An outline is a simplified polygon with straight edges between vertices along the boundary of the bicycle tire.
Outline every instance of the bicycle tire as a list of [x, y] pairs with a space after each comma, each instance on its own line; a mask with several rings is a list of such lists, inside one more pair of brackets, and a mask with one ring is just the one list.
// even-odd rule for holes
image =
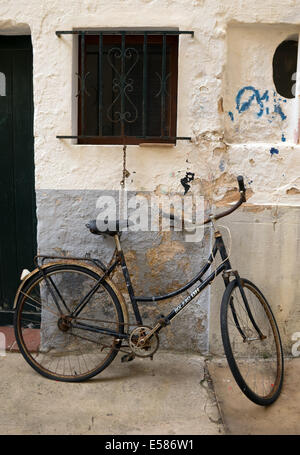
[[269, 304], [260, 290], [249, 280], [241, 278], [241, 284], [247, 297], [251, 313], [265, 338], [260, 337], [250, 318], [242, 298], [237, 278], [230, 282], [223, 295], [221, 306], [221, 333], [225, 353], [229, 366], [234, 378], [242, 392], [253, 402], [262, 406], [267, 406], [273, 403], [279, 396], [282, 388], [284, 369], [284, 360], [280, 335], [276, 321]]
[[[24, 285], [20, 290], [16, 304], [14, 319], [14, 326], [16, 341], [20, 351], [24, 358], [31, 367], [46, 378], [66, 382], [80, 382], [91, 378], [106, 369], [117, 355], [122, 343], [117, 337], [107, 337], [112, 340], [109, 351], [102, 361], [89, 368], [87, 364], [92, 362], [91, 355], [99, 356], [105, 349], [99, 341], [101, 334], [90, 335], [96, 333], [89, 331], [87, 338], [81, 334], [88, 331], [72, 327], [62, 332], [59, 325], [61, 314], [55, 323], [57, 315], [46, 297], [47, 293], [46, 282], [44, 276], [51, 278], [55, 285], [59, 284], [58, 291], [66, 302], [67, 295], [74, 300], [72, 292], [82, 286], [86, 292], [88, 280], [91, 279], [90, 287], [102, 277], [95, 272], [81, 265], [63, 264], [45, 266], [42, 273], [39, 269]], [[102, 323], [110, 324], [119, 333], [124, 333], [124, 317], [121, 305], [117, 296], [109, 284], [104, 279], [97, 292], [93, 295], [94, 303], [89, 302], [85, 309], [94, 314], [101, 312], [108, 314], [114, 313], [117, 318], [113, 321], [102, 321]], [[70, 373], [60, 371], [52, 371], [55, 369], [41, 363], [44, 356], [50, 353], [54, 359], [58, 359], [56, 368], [62, 360], [62, 345], [68, 342], [66, 337], [69, 337], [69, 350], [64, 361], [65, 370], [69, 365]], [[93, 317], [85, 317], [81, 315], [76, 320], [82, 323], [82, 318], [94, 327]], [[100, 294], [103, 294], [101, 298], [107, 297], [106, 303], [100, 311]], [[76, 341], [81, 344], [78, 348], [82, 358], [80, 362], [75, 349]], [[52, 329], [51, 340], [47, 339], [47, 327]], [[41, 301], [32, 294], [34, 289], [38, 295]], [[32, 338], [38, 338], [33, 347]], [[62, 273], [70, 274], [63, 279]], [[87, 371], [78, 371], [84, 367]]]

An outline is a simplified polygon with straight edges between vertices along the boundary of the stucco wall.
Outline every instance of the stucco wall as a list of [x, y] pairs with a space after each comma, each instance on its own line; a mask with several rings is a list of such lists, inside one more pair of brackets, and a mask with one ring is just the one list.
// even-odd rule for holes
[[[36, 169], [36, 186], [40, 189], [109, 189], [119, 186], [122, 162], [120, 147], [73, 145], [68, 141], [57, 140], [56, 135], [72, 133], [73, 37], [68, 35], [58, 38], [54, 31], [85, 27], [141, 27], [145, 26], [172, 27], [196, 32], [193, 39], [189, 35], [180, 37], [179, 66], [178, 135], [193, 136], [192, 143], [180, 142], [174, 147], [128, 147], [128, 170], [132, 173], [126, 185], [133, 190], [152, 190], [163, 184], [169, 189], [178, 189], [179, 179], [188, 170], [195, 172], [197, 177], [205, 180], [242, 173], [250, 178], [253, 194], [249, 202], [298, 204], [294, 194], [278, 196], [278, 173], [285, 174], [284, 185], [299, 187], [297, 171], [297, 148], [288, 141], [281, 142], [282, 132], [289, 138], [288, 127], [293, 121], [290, 107], [281, 104], [287, 119], [281, 121], [278, 113], [271, 125], [266, 118], [257, 119], [255, 102], [248, 111], [236, 116], [235, 122], [242, 122], [238, 135], [227, 112], [234, 112], [235, 99], [240, 89], [250, 84], [262, 93], [274, 90], [270, 65], [276, 46], [286, 37], [297, 32], [297, 19], [300, 8], [295, 1], [286, 2], [283, 10], [281, 1], [256, 1], [254, 6], [242, 1], [231, 2], [179, 1], [117, 1], [51, 2], [41, 4], [37, 1], [19, 1], [8, 1], [0, 7], [1, 18], [0, 25], [2, 32], [17, 33], [31, 32], [34, 52], [34, 82]], [[225, 182], [220, 182], [220, 195], [233, 185], [234, 177]], [[278, 160], [272, 160], [270, 146], [280, 145]], [[224, 131], [226, 140], [234, 143], [228, 148], [224, 141]], [[276, 161], [277, 176], [272, 167]]]
[[[186, 242], [184, 233], [175, 231], [155, 232], [123, 232], [120, 239], [125, 255], [132, 282], [136, 296], [157, 296], [174, 290], [192, 279], [209, 255], [211, 238], [209, 228], [205, 233], [203, 240], [199, 242]], [[95, 218], [95, 203], [99, 194], [116, 197], [115, 192], [107, 191], [73, 190], [37, 190], [37, 200], [39, 224], [38, 229], [39, 249], [43, 254], [67, 256], [77, 256], [93, 258], [100, 258], [108, 264], [113, 254], [115, 246], [113, 239], [108, 236], [93, 235], [85, 226], [89, 220]], [[199, 295], [189, 307], [164, 330], [160, 334], [160, 344], [165, 348], [183, 351], [190, 350], [199, 352], [208, 353], [209, 347], [208, 333], [209, 329], [209, 309], [210, 291], [208, 288]], [[140, 303], [140, 311], [144, 324], [152, 326], [161, 314], [166, 315], [186, 297], [187, 293], [174, 298], [158, 302]], [[130, 323], [136, 323], [130, 303], [125, 282], [120, 269], [112, 278], [117, 283], [129, 306]]]
[[[45, 2], [18, 0], [0, 4], [0, 32], [15, 34], [32, 33], [34, 68], [34, 118], [36, 185], [38, 194], [39, 248], [47, 253], [56, 248], [68, 252], [88, 250], [92, 243], [91, 237], [83, 234], [76, 228], [77, 236], [72, 234], [76, 203], [81, 214], [87, 211], [91, 217], [100, 191], [119, 190], [122, 176], [122, 150], [120, 146], [77, 145], [67, 140], [57, 140], [56, 135], [68, 135], [74, 133], [74, 111], [76, 102], [73, 84], [74, 76], [74, 38], [70, 36], [57, 37], [54, 31], [90, 27], [177, 27], [181, 30], [194, 30], [195, 36], [180, 36], [178, 99], [178, 136], [192, 136], [192, 142], [178, 142], [176, 146], [127, 146], [127, 168], [130, 174], [126, 182], [127, 189], [134, 192], [145, 191], [160, 193], [184, 193], [180, 180], [189, 171], [195, 174], [190, 191], [202, 195], [220, 207], [230, 203], [236, 196], [236, 174], [244, 175], [248, 190], [248, 205], [254, 209], [243, 212], [243, 223], [234, 224], [234, 235], [239, 243], [236, 267], [248, 265], [244, 275], [258, 278], [263, 288], [266, 282], [271, 299], [277, 295], [280, 282], [280, 305], [284, 306], [288, 295], [289, 314], [295, 314], [295, 319], [283, 317], [277, 305], [274, 311], [282, 323], [286, 321], [285, 339], [288, 352], [292, 333], [300, 328], [300, 319], [297, 311], [299, 288], [298, 279], [280, 280], [283, 264], [297, 266], [300, 260], [296, 246], [299, 230], [299, 216], [290, 215], [300, 204], [300, 146], [293, 142], [298, 125], [296, 100], [285, 101], [276, 95], [272, 76], [271, 61], [276, 48], [281, 41], [300, 32], [300, 4], [296, 1], [269, 0], [243, 1], [168, 0], [58, 1]], [[257, 229], [256, 212], [267, 205], [273, 211], [275, 223], [282, 207], [287, 220], [293, 219], [293, 234], [283, 223], [281, 231]], [[161, 267], [165, 262], [164, 251], [175, 246], [170, 236], [161, 236], [166, 245], [158, 257], [152, 247], [161, 245], [153, 241], [149, 243], [144, 233], [138, 241], [145, 241], [150, 254], [147, 266]], [[207, 321], [200, 346], [192, 342], [184, 347], [199, 350], [216, 338], [219, 328], [209, 315], [209, 308], [204, 305], [201, 314], [206, 313], [211, 322], [210, 336]], [[247, 226], [247, 239], [253, 238], [252, 252], [257, 252], [255, 245], [259, 245], [259, 269], [265, 271], [262, 280], [255, 257], [246, 264], [242, 259], [249, 256], [249, 241], [241, 242], [245, 237], [242, 226]], [[164, 273], [167, 283], [181, 281], [184, 266], [175, 268], [169, 264]], [[129, 247], [129, 265], [135, 265], [135, 256], [142, 248], [134, 236]], [[177, 246], [182, 245], [180, 260], [189, 259], [192, 252], [184, 241], [177, 239]], [[281, 265], [271, 271], [269, 266], [273, 253]], [[241, 107], [241, 101], [246, 101], [255, 93], [254, 101]], [[202, 255], [208, 251], [201, 246], [195, 251]], [[273, 225], [261, 218], [259, 225]], [[178, 348], [177, 340], [166, 345]], [[147, 279], [156, 281], [155, 273]], [[68, 231], [73, 245], [68, 244]], [[195, 262], [189, 272], [194, 271]]]

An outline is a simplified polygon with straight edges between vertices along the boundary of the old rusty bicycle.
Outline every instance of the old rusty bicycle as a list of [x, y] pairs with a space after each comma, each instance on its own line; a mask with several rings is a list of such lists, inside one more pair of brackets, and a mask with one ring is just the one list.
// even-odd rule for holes
[[[256, 404], [266, 406], [274, 402], [280, 394], [283, 382], [284, 360], [279, 330], [270, 306], [260, 290], [249, 280], [241, 277], [231, 266], [221, 232], [214, 227], [214, 244], [211, 254], [194, 278], [182, 287], [165, 295], [155, 296], [136, 296], [132, 284], [120, 240], [122, 222], [117, 223], [116, 231], [99, 230], [95, 220], [86, 225], [94, 235], [112, 235], [116, 244], [115, 256], [108, 266], [99, 259], [36, 256], [37, 267], [23, 279], [16, 294], [14, 323], [16, 340], [23, 356], [32, 368], [45, 377], [61, 381], [77, 382], [86, 380], [102, 372], [115, 358], [119, 352], [123, 353], [122, 361], [133, 360], [136, 356], [142, 358], [153, 357], [159, 346], [159, 333], [190, 304], [192, 300], [221, 274], [225, 285], [221, 306], [220, 319], [222, 339], [225, 353], [231, 371], [242, 392]], [[144, 325], [138, 302], [156, 302], [177, 296], [190, 289], [189, 295], [167, 315], [160, 315], [151, 326]], [[128, 309], [123, 296], [110, 277], [117, 267], [121, 267], [135, 319], [135, 323], [130, 323]], [[209, 224], [232, 213], [246, 201], [243, 177], [238, 176], [240, 199], [227, 210], [205, 219], [203, 224]], [[222, 261], [215, 269], [210, 270], [218, 252]]]

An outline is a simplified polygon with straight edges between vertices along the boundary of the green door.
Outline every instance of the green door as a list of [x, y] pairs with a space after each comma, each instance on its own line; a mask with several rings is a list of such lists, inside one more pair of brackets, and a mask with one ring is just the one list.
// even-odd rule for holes
[[32, 69], [32, 48], [30, 36], [0, 36], [0, 325], [12, 324], [14, 295], [19, 284], [21, 272], [24, 268], [33, 269], [33, 258], [36, 253], [36, 221], [34, 175], [33, 120], [33, 92]]

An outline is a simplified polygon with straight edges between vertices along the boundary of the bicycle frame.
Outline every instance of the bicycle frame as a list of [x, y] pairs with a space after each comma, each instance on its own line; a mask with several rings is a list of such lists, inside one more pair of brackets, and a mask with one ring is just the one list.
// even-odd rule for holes
[[[132, 284], [122, 248], [120, 242], [120, 234], [115, 232], [114, 237], [116, 245], [117, 258], [113, 264], [107, 267], [98, 259], [85, 259], [94, 263], [104, 273], [94, 286], [69, 315], [72, 318], [76, 318], [87, 304], [90, 299], [99, 288], [104, 280], [114, 271], [116, 267], [121, 266], [124, 278], [135, 317], [137, 326], [143, 326], [142, 317], [139, 310], [138, 302], [155, 302], [169, 299], [178, 295], [191, 288], [195, 283], [200, 282], [198, 286], [176, 307], [166, 316], [161, 316], [158, 322], [146, 337], [148, 338], [155, 332], [157, 332], [170, 323], [171, 320], [176, 316], [201, 292], [221, 273], [232, 271], [222, 236], [218, 230], [214, 230], [215, 242], [211, 253], [205, 264], [194, 278], [183, 286], [170, 293], [157, 296], [135, 296], [134, 290]], [[237, 179], [239, 184], [240, 198], [234, 206], [227, 210], [212, 217], [207, 218], [203, 223], [206, 224], [228, 215], [234, 211], [245, 201], [245, 189], [243, 179], [240, 175]], [[83, 323], [75, 322], [73, 326], [79, 328], [101, 333], [104, 333], [121, 338], [128, 338], [130, 334], [119, 333], [109, 329], [103, 329]], [[235, 273], [245, 306], [253, 325], [261, 338], [263, 336], [256, 324], [252, 315], [237, 272]], [[203, 281], [202, 278], [211, 266], [215, 257], [219, 251], [222, 260], [221, 264], [208, 276]], [[229, 282], [229, 273], [223, 273], [223, 279], [226, 287]], [[52, 296], [59, 311], [60, 309], [59, 304], [54, 293], [51, 291]], [[48, 287], [50, 286], [47, 278], [42, 269], [40, 269], [44, 275]], [[61, 298], [59, 292], [55, 289], [59, 297]], [[45, 258], [47, 256], [36, 256]], [[82, 258], [71, 258], [74, 259], [84, 259]], [[239, 327], [238, 320], [237, 327]]]
[[[195, 283], [200, 282], [200, 285], [195, 288], [185, 299], [166, 316], [161, 317], [158, 323], [153, 330], [158, 332], [162, 328], [170, 323], [172, 319], [176, 316], [201, 292], [222, 272], [232, 270], [223, 240], [219, 231], [215, 231], [215, 242], [211, 253], [205, 264], [194, 278], [184, 285], [172, 292], [158, 296], [135, 296], [134, 291], [124, 255], [120, 242], [119, 235], [115, 235], [115, 239], [117, 250], [117, 258], [111, 266], [105, 269], [102, 264], [101, 269], [104, 273], [95, 285], [76, 307], [73, 311], [70, 316], [76, 318], [86, 305], [94, 293], [97, 291], [105, 277], [109, 276], [118, 266], [121, 266], [128, 293], [135, 317], [137, 325], [143, 325], [143, 321], [139, 309], [138, 302], [155, 302], [169, 299], [178, 295], [191, 288]], [[101, 333], [105, 333], [122, 338], [128, 338], [128, 335], [116, 332], [112, 330], [98, 328], [81, 323], [75, 323], [74, 327], [90, 330]], [[208, 276], [203, 281], [202, 278], [211, 266], [218, 251], [223, 262]], [[229, 283], [229, 278], [223, 275], [225, 286]]]
[[[215, 241], [212, 252], [207, 260], [205, 264], [194, 278], [184, 285], [172, 292], [158, 296], [135, 296], [134, 294], [124, 256], [122, 251], [120, 256], [122, 268], [132, 306], [135, 314], [136, 320], [138, 324], [143, 324], [141, 316], [138, 307], [137, 302], [155, 302], [169, 299], [178, 295], [191, 288], [195, 283], [200, 282], [200, 285], [195, 288], [185, 299], [166, 316], [162, 319], [160, 321], [161, 326], [168, 325], [172, 319], [176, 316], [201, 292], [222, 272], [226, 270], [230, 270], [231, 266], [227, 254], [226, 249], [221, 234], [217, 231], [215, 234]], [[202, 278], [209, 269], [218, 251], [219, 251], [222, 261], [222, 262], [209, 276], [202, 280]]]

